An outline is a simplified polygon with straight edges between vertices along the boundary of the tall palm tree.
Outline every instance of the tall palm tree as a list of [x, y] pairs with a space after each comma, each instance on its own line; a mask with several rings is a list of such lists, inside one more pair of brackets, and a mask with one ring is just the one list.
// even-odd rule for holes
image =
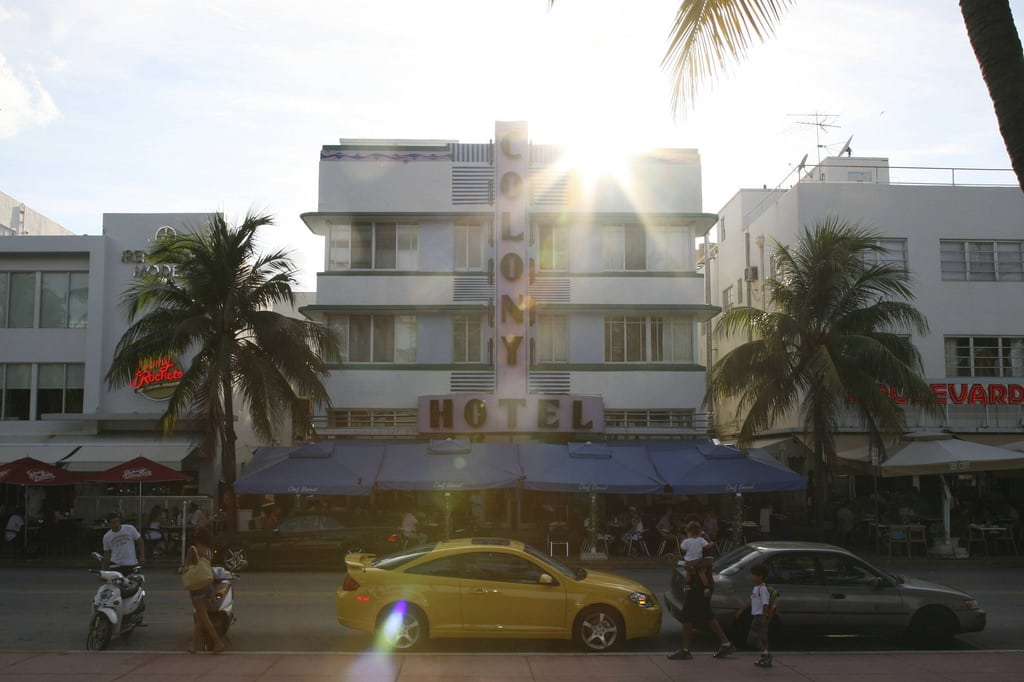
[[905, 425], [903, 409], [879, 385], [896, 387], [904, 397], [928, 406], [935, 402], [928, 383], [922, 378], [920, 357], [908, 333], [927, 333], [927, 321], [912, 303], [914, 298], [905, 269], [891, 264], [870, 264], [866, 256], [885, 250], [877, 244], [878, 235], [830, 216], [804, 228], [795, 247], [776, 244], [777, 277], [766, 282], [766, 310], [750, 307], [731, 307], [716, 325], [715, 333], [727, 337], [742, 333], [752, 339], [727, 352], [709, 371], [705, 405], [713, 406], [735, 399], [738, 418], [743, 419], [737, 439], [742, 446], [795, 410], [813, 443], [815, 528], [821, 534], [831, 461], [835, 455], [834, 434], [842, 416], [852, 409], [861, 413], [873, 427], [886, 434], [901, 434]]
[[[670, 33], [670, 44], [661, 64], [673, 73], [673, 111], [684, 101], [692, 101], [700, 87], [708, 84], [727, 66], [744, 58], [750, 46], [771, 36], [784, 11], [794, 0], [682, 0]], [[999, 127], [1019, 184], [1024, 190], [1024, 53], [1008, 0], [958, 0], [972, 48], [978, 61], [993, 104]]]
[[160, 420], [166, 433], [174, 429], [179, 417], [188, 416], [201, 420], [200, 446], [208, 453], [221, 452], [221, 478], [228, 487], [234, 483], [236, 471], [234, 417], [236, 396], [247, 410], [257, 435], [272, 440], [279, 415], [293, 415], [304, 397], [319, 405], [330, 402], [322, 380], [328, 375], [324, 358], [338, 356], [338, 338], [324, 326], [271, 311], [273, 303], [295, 303], [292, 288], [296, 283], [296, 268], [286, 251], [257, 253], [256, 230], [274, 223], [269, 215], [248, 213], [242, 224], [231, 228], [219, 212], [194, 231], [160, 237], [146, 257], [148, 263], [172, 266], [173, 276], [146, 275], [133, 282], [122, 298], [130, 325], [118, 343], [106, 379], [109, 388], [120, 388], [128, 384], [139, 367], [169, 356], [192, 357]]

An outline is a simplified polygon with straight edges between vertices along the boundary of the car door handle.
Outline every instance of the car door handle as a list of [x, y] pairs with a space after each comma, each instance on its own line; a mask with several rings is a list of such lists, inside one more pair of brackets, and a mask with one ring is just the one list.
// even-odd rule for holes
[[836, 599], [838, 600], [845, 599], [846, 594], [838, 593], [834, 593], [830, 595], [832, 599]]
[[472, 593], [479, 594], [496, 594], [500, 591], [496, 588], [475, 588]]

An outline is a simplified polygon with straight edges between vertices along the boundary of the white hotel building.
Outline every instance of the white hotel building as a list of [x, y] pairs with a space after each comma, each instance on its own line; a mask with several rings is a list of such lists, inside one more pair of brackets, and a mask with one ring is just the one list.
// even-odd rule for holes
[[[902, 264], [909, 270], [917, 306], [930, 323], [930, 334], [913, 338], [922, 356], [925, 376], [942, 405], [942, 415], [932, 418], [913, 406], [906, 407], [910, 435], [943, 431], [968, 441], [997, 446], [1021, 447], [1024, 436], [1024, 195], [1009, 173], [985, 179], [1005, 186], [969, 184], [980, 176], [958, 169], [915, 169], [890, 167], [887, 158], [829, 157], [783, 189], [741, 189], [720, 211], [716, 243], [708, 250], [710, 302], [725, 310], [734, 305], [765, 306], [764, 279], [772, 276], [773, 243], [793, 244], [801, 228], [830, 215], [877, 231], [888, 253], [880, 257]], [[778, 425], [761, 439], [798, 469], [804, 452], [797, 440], [803, 437], [801, 425], [792, 420]], [[852, 413], [843, 424], [836, 442], [841, 455], [863, 460], [867, 452], [864, 426]], [[728, 340], [705, 335], [701, 343], [702, 357], [714, 361], [745, 338]], [[719, 405], [715, 412], [716, 431], [724, 437], [737, 433], [740, 423], [732, 406]]]
[[704, 277], [697, 270], [693, 243], [710, 229], [717, 217], [701, 211], [701, 164], [696, 150], [662, 149], [631, 159], [624, 178], [605, 177], [589, 186], [560, 147], [530, 143], [525, 122], [497, 122], [494, 142], [474, 144], [443, 140], [345, 140], [321, 149], [318, 210], [302, 216], [311, 231], [326, 238], [325, 270], [317, 276], [316, 301], [301, 312], [340, 331], [344, 346], [327, 382], [333, 407], [313, 417], [320, 437], [459, 437], [485, 441], [542, 440], [556, 442], [640, 437], [704, 438], [707, 432], [707, 412], [701, 407], [706, 369], [698, 362], [698, 324], [716, 311], [705, 303]]

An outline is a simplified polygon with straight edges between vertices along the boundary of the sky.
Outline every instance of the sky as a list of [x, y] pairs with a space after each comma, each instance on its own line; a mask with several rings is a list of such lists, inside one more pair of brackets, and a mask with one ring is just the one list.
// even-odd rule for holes
[[[79, 234], [100, 234], [103, 213], [222, 211], [235, 223], [250, 209], [274, 214], [277, 224], [266, 234], [266, 248], [289, 248], [301, 269], [299, 289], [311, 290], [323, 265], [323, 239], [308, 232], [299, 215], [316, 210], [319, 149], [342, 138], [437, 139], [487, 143], [498, 120], [527, 120], [532, 142], [551, 144], [607, 144], [621, 148], [677, 147], [698, 149], [703, 165], [703, 211], [716, 213], [740, 188], [784, 185], [805, 153], [810, 163], [837, 152], [850, 136], [854, 156], [886, 156], [892, 166], [1009, 168], [1008, 157], [955, 0], [800, 0], [786, 13], [774, 38], [756, 47], [678, 115], [671, 113], [671, 77], [660, 66], [679, 0], [544, 0], [330, 0], [135, 0], [0, 0], [0, 190]], [[1019, 31], [1024, 17], [1024, 0], [1010, 0]]]

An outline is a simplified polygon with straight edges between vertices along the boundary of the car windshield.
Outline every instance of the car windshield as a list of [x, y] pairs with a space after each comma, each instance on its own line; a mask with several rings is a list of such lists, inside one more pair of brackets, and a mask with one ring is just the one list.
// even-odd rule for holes
[[553, 571], [575, 580], [581, 580], [586, 577], [587, 573], [584, 569], [573, 569], [558, 561], [549, 555], [529, 545], [524, 545], [524, 549], [526, 553], [539, 562], [552, 569]]
[[372, 567], [389, 570], [399, 567], [434, 550], [437, 543], [431, 543], [408, 548], [382, 557], [375, 557], [371, 562]]
[[742, 545], [717, 558], [714, 562], [712, 568], [713, 572], [720, 573], [724, 575], [731, 575], [737, 572], [744, 561], [747, 557], [756, 552], [755, 548], [749, 545]]

